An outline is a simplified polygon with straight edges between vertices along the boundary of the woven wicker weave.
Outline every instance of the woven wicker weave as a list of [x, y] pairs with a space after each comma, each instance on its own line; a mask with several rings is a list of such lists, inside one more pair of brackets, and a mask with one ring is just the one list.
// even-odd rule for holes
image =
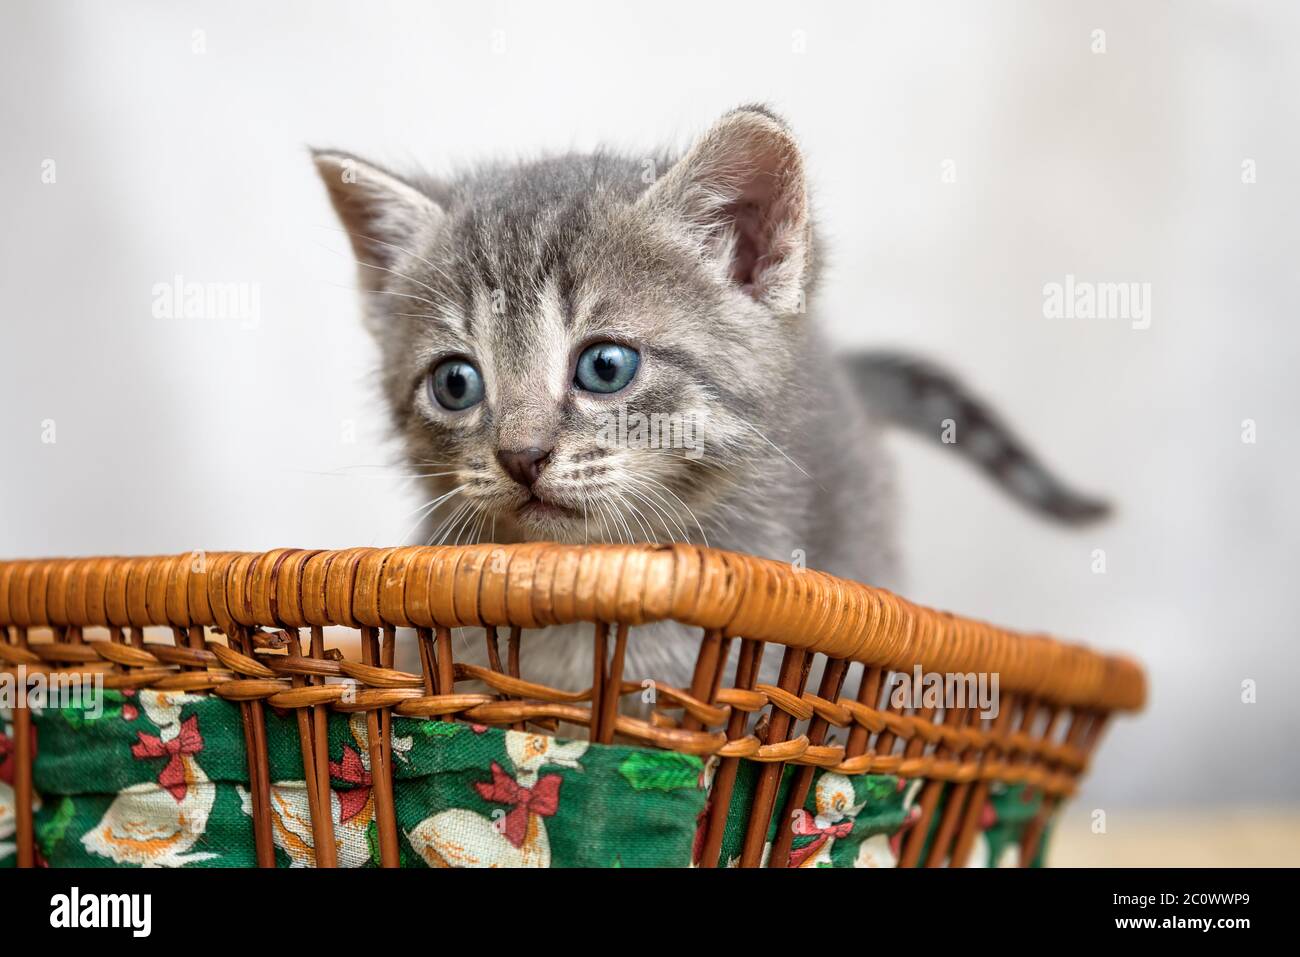
[[[562, 722], [586, 726], [593, 742], [625, 741], [719, 759], [699, 863], [716, 865], [737, 768], [742, 759], [762, 763], [739, 864], [759, 865], [772, 816], [802, 805], [817, 768], [845, 774], [883, 773], [925, 780], [918, 800], [923, 821], [903, 845], [900, 865], [962, 863], [992, 782], [1029, 784], [1045, 794], [1042, 809], [1024, 835], [1020, 859], [1031, 861], [1057, 801], [1073, 791], [1111, 711], [1140, 709], [1146, 692], [1142, 670], [1131, 660], [922, 608], [888, 592], [766, 560], [690, 546], [576, 546], [532, 545], [191, 554], [165, 557], [61, 559], [0, 562], [0, 662], [7, 673], [103, 673], [106, 687], [204, 691], [241, 704], [258, 863], [274, 864], [264, 723], [266, 705], [296, 714], [312, 812], [317, 865], [335, 865], [334, 835], [317, 808], [330, 805], [325, 742], [326, 711], [363, 712], [368, 725], [381, 863], [399, 860], [387, 729], [394, 714], [553, 730]], [[624, 712], [619, 703], [655, 675], [624, 675], [622, 662], [639, 625], [668, 618], [699, 629], [702, 639], [689, 688], [658, 686], [649, 721]], [[981, 720], [976, 708], [914, 709], [889, 705], [889, 673], [916, 667], [939, 673], [997, 672], [1002, 705], [995, 720]], [[592, 622], [592, 687], [560, 690], [530, 682], [519, 668], [529, 629], [575, 622]], [[18, 862], [33, 864], [32, 761], [27, 712], [14, 711]], [[454, 661], [450, 628], [481, 630], [490, 668]], [[393, 669], [397, 628], [414, 628], [422, 665], [419, 675]], [[362, 661], [349, 661], [324, 644], [326, 625], [359, 630]], [[759, 683], [759, 661], [772, 644], [783, 654], [776, 684]], [[789, 828], [779, 829], [766, 863], [783, 867], [790, 854]], [[783, 808], [775, 807], [784, 766], [796, 768]], [[143, 628], [170, 627], [172, 641], [145, 641]], [[848, 729], [844, 744], [826, 743], [832, 729]], [[810, 671], [822, 674], [816, 693], [805, 688]], [[507, 630], [504, 665], [497, 630]]]

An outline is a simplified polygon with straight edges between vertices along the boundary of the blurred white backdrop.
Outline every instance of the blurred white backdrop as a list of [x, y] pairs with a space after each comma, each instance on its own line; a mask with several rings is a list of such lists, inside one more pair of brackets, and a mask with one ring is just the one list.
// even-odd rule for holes
[[[1300, 803], [1295, 751], [1298, 595], [1297, 281], [1300, 145], [1300, 8], [1290, 2], [829, 4], [803, 3], [43, 3], [6, 1], [0, 17], [0, 437], [0, 556], [35, 556], [398, 543], [415, 500], [383, 467], [394, 460], [371, 379], [376, 356], [359, 323], [352, 267], [304, 146], [331, 145], [435, 171], [478, 156], [610, 144], [640, 149], [686, 139], [737, 103], [766, 100], [788, 117], [805, 144], [830, 255], [822, 311], [845, 345], [894, 346], [926, 354], [963, 373], [1066, 478], [1119, 504], [1114, 522], [1085, 532], [1066, 532], [1031, 519], [943, 449], [897, 438], [911, 598], [1014, 626], [1044, 629], [1141, 656], [1152, 679], [1149, 711], [1115, 723], [1079, 806]], [[1152, 324], [1044, 318], [1043, 287], [1073, 274], [1082, 280], [1150, 283]], [[154, 318], [154, 287], [179, 275], [189, 281], [257, 284], [259, 322]], [[1258, 682], [1258, 703], [1241, 703], [1242, 680]], [[1258, 442], [1242, 443], [1243, 419], [1256, 421]], [[1106, 573], [1093, 573], [1094, 549], [1105, 550]]]

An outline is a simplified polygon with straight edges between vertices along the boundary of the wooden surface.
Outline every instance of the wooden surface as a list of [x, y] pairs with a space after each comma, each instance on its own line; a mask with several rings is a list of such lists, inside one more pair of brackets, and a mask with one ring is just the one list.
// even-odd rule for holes
[[1064, 809], [1051, 840], [1047, 863], [1055, 867], [1142, 867], [1146, 866], [1209, 867], [1243, 866], [1256, 867], [1300, 866], [1300, 808], [1210, 808], [1159, 810], [1113, 809], [1106, 814], [1106, 833], [1098, 834], [1092, 832], [1092, 809], [1075, 800]]

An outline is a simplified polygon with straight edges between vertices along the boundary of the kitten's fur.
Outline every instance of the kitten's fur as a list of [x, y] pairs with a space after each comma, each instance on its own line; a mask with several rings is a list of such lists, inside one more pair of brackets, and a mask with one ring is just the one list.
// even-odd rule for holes
[[[679, 159], [648, 160], [602, 152], [483, 166], [451, 179], [403, 178], [346, 153], [316, 150], [315, 161], [360, 261], [367, 322], [381, 346], [384, 391], [413, 472], [425, 473], [429, 502], [462, 485], [435, 510], [420, 540], [688, 540], [785, 561], [798, 560], [843, 577], [889, 586], [897, 573], [890, 472], [878, 435], [884, 415], [939, 435], [943, 418], [957, 419], [959, 433], [988, 469], [1030, 503], [1068, 520], [1095, 516], [1099, 507], [1059, 487], [988, 415], [933, 369], [898, 359], [851, 358], [847, 366], [830, 352], [810, 304], [817, 281], [817, 249], [800, 151], [788, 127], [764, 107], [746, 107], [727, 114]], [[705, 423], [702, 456], [680, 449], [609, 447], [596, 441], [597, 430], [620, 405], [645, 413], [679, 413]], [[583, 346], [605, 339], [631, 345], [642, 355], [636, 379], [621, 393], [605, 397], [573, 388], [574, 363]], [[591, 681], [590, 642], [584, 635], [540, 638], [527, 649], [526, 676], [573, 689]], [[663, 629], [630, 643], [627, 675], [687, 683], [698, 638]], [[482, 371], [487, 399], [467, 412], [449, 413], [430, 397], [426, 379], [441, 358], [470, 357]], [[497, 450], [555, 446], [532, 495], [572, 510], [561, 514], [518, 513], [531, 495], [497, 464]]]

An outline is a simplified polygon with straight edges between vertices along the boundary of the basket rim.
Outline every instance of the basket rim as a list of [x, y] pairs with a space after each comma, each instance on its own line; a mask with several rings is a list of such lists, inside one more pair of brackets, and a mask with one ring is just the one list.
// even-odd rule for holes
[[311, 626], [451, 628], [465, 626], [515, 626], [533, 628], [582, 622], [638, 625], [665, 620], [803, 649], [876, 667], [946, 673], [996, 672], [1002, 688], [1075, 708], [1135, 711], [1146, 703], [1146, 679], [1142, 667], [1128, 656], [1102, 653], [1043, 634], [1019, 632], [913, 603], [887, 590], [767, 559], [695, 545], [582, 545], [529, 543], [322, 550], [279, 548], [264, 552], [194, 552], [163, 556], [62, 558], [0, 561], [0, 627], [85, 627], [214, 626], [227, 633], [237, 627], [301, 628]]

